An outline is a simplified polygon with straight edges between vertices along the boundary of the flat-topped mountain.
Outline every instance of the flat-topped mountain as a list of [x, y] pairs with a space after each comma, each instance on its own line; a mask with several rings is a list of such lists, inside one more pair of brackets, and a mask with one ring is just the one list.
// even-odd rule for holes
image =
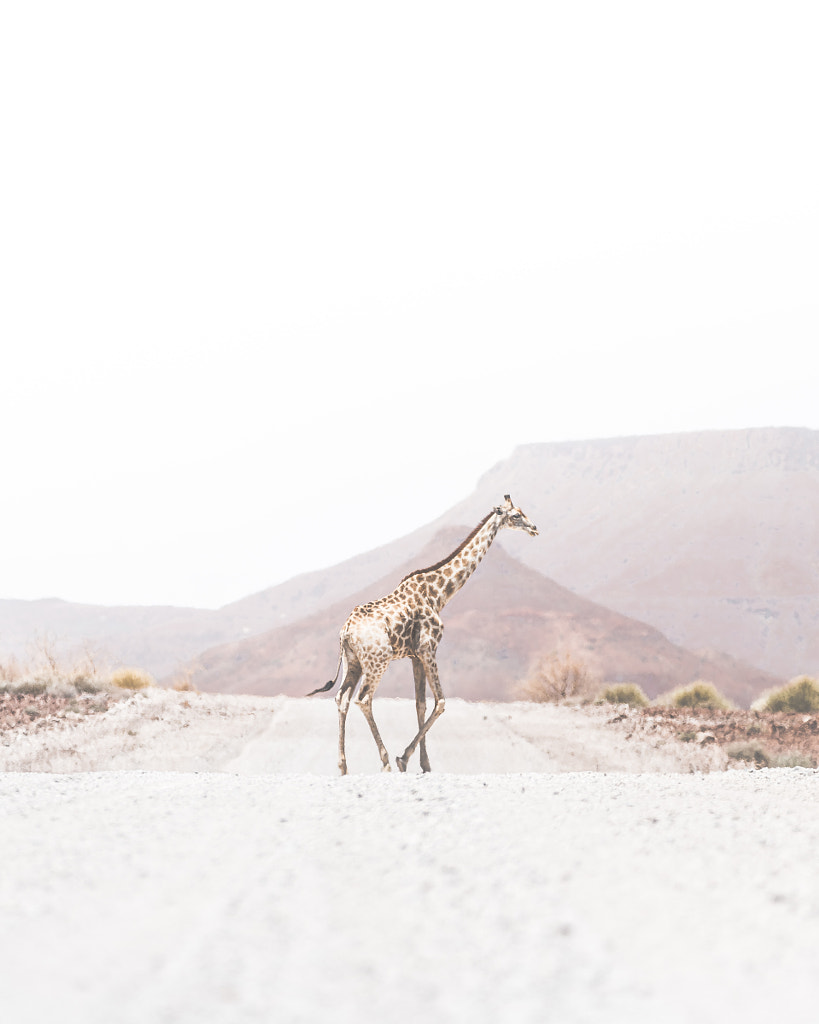
[[474, 494], [449, 514], [463, 516], [482, 506], [502, 487], [510, 491], [539, 525], [542, 541], [528, 549], [512, 536], [501, 542], [522, 561], [589, 598], [656, 626], [672, 640], [689, 648], [713, 647], [784, 677], [819, 670], [819, 432], [795, 429], [763, 429], [523, 446], [481, 479]]

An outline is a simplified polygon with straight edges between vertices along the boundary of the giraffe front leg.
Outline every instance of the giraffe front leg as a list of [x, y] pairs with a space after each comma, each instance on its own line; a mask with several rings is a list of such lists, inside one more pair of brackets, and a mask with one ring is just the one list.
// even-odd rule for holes
[[434, 702], [433, 709], [428, 719], [420, 724], [418, 732], [402, 755], [396, 757], [396, 763], [402, 772], [406, 771], [408, 761], [415, 749], [424, 739], [426, 734], [434, 722], [445, 711], [445, 702], [438, 675], [434, 652], [432, 650], [420, 659], [428, 682], [433, 692]]
[[[422, 662], [414, 657], [412, 661], [415, 686], [415, 693], [417, 717], [419, 732], [422, 728], [426, 718], [426, 678]], [[420, 741], [420, 762], [422, 771], [426, 773], [431, 771], [426, 745], [426, 739], [423, 735]], [[402, 767], [401, 758], [397, 758], [397, 763], [400, 770], [406, 771], [406, 761]]]

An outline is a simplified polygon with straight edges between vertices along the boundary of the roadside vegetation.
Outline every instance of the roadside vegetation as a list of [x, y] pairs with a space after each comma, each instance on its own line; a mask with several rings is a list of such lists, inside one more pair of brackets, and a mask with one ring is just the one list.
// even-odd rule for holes
[[729, 758], [737, 762], [751, 764], [757, 767], [799, 767], [810, 768], [814, 766], [811, 757], [805, 754], [790, 751], [777, 754], [772, 752], [767, 748], [759, 743], [746, 741], [731, 744], [725, 748]]
[[23, 662], [13, 657], [0, 661], [0, 732], [10, 729], [39, 728], [48, 723], [106, 711], [112, 704], [154, 684], [152, 678], [142, 670], [125, 668], [112, 671], [103, 665], [98, 655], [88, 648], [70, 657], [59, 653], [53, 640], [48, 637], [40, 637], [31, 645], [29, 657]]
[[668, 694], [657, 698], [656, 704], [665, 704], [675, 707], [683, 708], [717, 710], [728, 710], [734, 706], [716, 689], [712, 683], [700, 680], [689, 685], [675, 689]]
[[661, 695], [651, 700], [638, 684], [626, 682], [602, 684], [581, 658], [569, 651], [554, 652], [538, 662], [517, 691], [520, 699], [541, 702], [611, 706], [616, 712], [610, 724], [627, 727], [629, 737], [659, 740], [664, 737], [699, 745], [713, 744], [722, 748], [731, 766], [747, 768], [778, 767], [819, 767], [819, 681], [808, 676], [799, 676], [783, 687], [765, 693], [747, 710], [737, 708], [710, 681], [698, 680]]
[[776, 713], [781, 712], [811, 714], [819, 712], [819, 682], [806, 675], [797, 677], [784, 687], [765, 693], [752, 705], [752, 709]]
[[[720, 748], [729, 765], [746, 768], [783, 767], [819, 767], [819, 681], [803, 674], [786, 685], [761, 695], [748, 711], [737, 708], [709, 681], [699, 680], [651, 700], [640, 686], [631, 682], [603, 683], [596, 672], [568, 648], [541, 658], [518, 689], [517, 696], [525, 701], [595, 706], [613, 726], [627, 729], [627, 738], [658, 743], [668, 739]], [[70, 656], [57, 652], [55, 643], [45, 636], [32, 644], [26, 661], [10, 658], [0, 661], [0, 735], [9, 730], [32, 731], [106, 711], [114, 703], [147, 691], [156, 685], [150, 674], [136, 667], [109, 668], [90, 648]], [[196, 692], [192, 679], [193, 667], [181, 669], [169, 687], [174, 690]]]
[[607, 686], [598, 694], [597, 703], [623, 704], [635, 708], [647, 707], [650, 703], [649, 699], [640, 686], [632, 683], [621, 683]]
[[127, 667], [119, 669], [111, 673], [108, 680], [110, 685], [116, 688], [124, 690], [137, 691], [145, 689], [155, 684], [153, 678], [147, 673], [139, 669]]

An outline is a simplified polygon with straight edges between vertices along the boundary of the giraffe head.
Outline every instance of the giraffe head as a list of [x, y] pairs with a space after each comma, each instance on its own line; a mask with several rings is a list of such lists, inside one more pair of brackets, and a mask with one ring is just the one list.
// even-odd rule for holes
[[502, 517], [501, 528], [507, 527], [515, 529], [522, 529], [531, 536], [537, 536], [538, 532], [537, 528], [520, 509], [513, 504], [509, 495], [507, 494], [503, 505], [496, 506], [495, 511], [497, 516]]

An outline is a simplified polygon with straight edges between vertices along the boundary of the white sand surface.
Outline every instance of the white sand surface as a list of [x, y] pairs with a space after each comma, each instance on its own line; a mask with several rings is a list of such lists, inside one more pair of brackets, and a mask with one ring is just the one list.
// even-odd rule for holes
[[[819, 880], [819, 772], [802, 769], [712, 772], [566, 770], [565, 761], [589, 756], [606, 762], [602, 726], [562, 708], [555, 717], [478, 704], [469, 745], [460, 729], [432, 731], [433, 775], [380, 774], [372, 740], [349, 751], [355, 775], [335, 778], [335, 717], [333, 704], [293, 702], [238, 701], [238, 706], [174, 697], [119, 704], [108, 721], [109, 733], [142, 734], [135, 709], [146, 715], [145, 749], [165, 750], [160, 770], [33, 770], [0, 772], [0, 1021], [21, 1024], [317, 1022], [630, 1022], [814, 1022], [819, 998]], [[538, 767], [502, 771], [494, 758], [517, 745], [547, 759]], [[198, 727], [172, 715], [210, 706], [211, 733], [185, 745]], [[103, 765], [103, 718], [88, 758]], [[195, 758], [207, 764], [210, 743], [210, 771], [184, 766]], [[176, 764], [165, 723], [174, 721]], [[590, 751], [583, 752], [583, 721], [589, 722]], [[137, 757], [123, 745], [108, 760]], [[324, 724], [300, 735], [316, 714]]]

